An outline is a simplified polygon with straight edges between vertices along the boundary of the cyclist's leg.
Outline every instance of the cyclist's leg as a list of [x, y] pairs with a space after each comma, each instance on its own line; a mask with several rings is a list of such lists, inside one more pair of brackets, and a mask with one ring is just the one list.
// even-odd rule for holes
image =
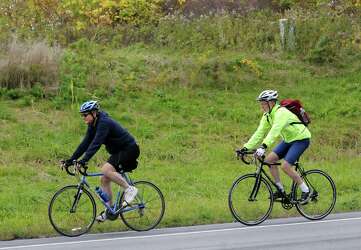
[[282, 165], [282, 170], [294, 181], [299, 185], [301, 185], [303, 181], [302, 179], [297, 172], [293, 167], [293, 164], [291, 164], [286, 160], [285, 160]]
[[[292, 142], [290, 147], [285, 157], [285, 160], [282, 166], [282, 170], [296, 182], [299, 186], [304, 185], [305, 185], [302, 178], [301, 178], [297, 172], [293, 167], [293, 166], [303, 153], [308, 147], [310, 143], [310, 139], [303, 139], [305, 140], [301, 140]], [[304, 187], [307, 189], [309, 188]]]
[[[281, 159], [285, 156], [288, 150], [290, 145], [289, 144], [284, 142], [285, 141], [281, 141], [266, 158], [266, 161], [270, 163], [275, 163]], [[278, 166], [271, 166], [270, 169], [271, 174], [273, 177], [277, 186], [278, 186], [281, 191], [284, 191], [284, 188], [281, 182], [279, 173]]]
[[124, 199], [125, 203], [123, 205], [129, 204], [135, 197], [137, 193], [137, 188], [129, 185], [125, 179], [118, 173], [122, 170], [132, 169], [136, 168], [137, 163], [137, 159], [140, 153], [139, 148], [137, 144], [134, 144], [121, 151], [116, 154], [112, 155], [108, 160], [108, 161], [105, 165], [103, 173], [107, 177], [116, 183], [124, 188]]
[[[101, 181], [101, 186], [104, 191], [108, 194], [110, 199], [109, 200], [109, 205], [112, 204], [112, 194], [111, 183], [111, 179], [104, 175], [100, 177]], [[102, 168], [103, 169], [104, 165]], [[102, 171], [103, 173], [103, 170]]]
[[[111, 164], [107, 162], [102, 166], [101, 171], [104, 175], [101, 178], [101, 185], [103, 190], [108, 194], [110, 199], [108, 203], [108, 205], [112, 205], [112, 198], [111, 181], [112, 181], [124, 187], [125, 188], [129, 187], [129, 185], [117, 171], [112, 164]], [[99, 222], [103, 222], [107, 220], [107, 217], [105, 211], [102, 211], [95, 219]]]
[[[125, 189], [129, 187], [129, 185], [126, 181], [117, 170], [113, 165], [108, 162], [102, 166], [102, 172], [104, 175], [102, 181], [104, 181], [108, 186], [106, 187], [110, 189], [110, 181], [112, 181], [121, 186]], [[106, 181], [109, 180], [109, 182]], [[107, 189], [106, 191], [108, 191]]]
[[[274, 179], [276, 183], [279, 182], [280, 182], [280, 178], [279, 173], [278, 166], [277, 166], [274, 165], [269, 168], [270, 170], [270, 172]], [[279, 159], [278, 155], [276, 153], [272, 152], [270, 154], [269, 153], [265, 159], [265, 161], [272, 164], [272, 163], [276, 163]]]

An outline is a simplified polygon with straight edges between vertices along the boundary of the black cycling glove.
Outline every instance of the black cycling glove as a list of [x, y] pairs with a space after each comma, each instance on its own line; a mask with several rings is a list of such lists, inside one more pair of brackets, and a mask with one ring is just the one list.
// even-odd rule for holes
[[67, 167], [73, 165], [73, 159], [68, 159], [63, 161], [65, 166]]
[[87, 163], [84, 159], [82, 159], [77, 162], [80, 166], [84, 167], [88, 164]]

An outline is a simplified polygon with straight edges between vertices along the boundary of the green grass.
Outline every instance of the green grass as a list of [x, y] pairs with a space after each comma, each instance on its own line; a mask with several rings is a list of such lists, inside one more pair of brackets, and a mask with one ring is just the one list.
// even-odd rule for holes
[[[86, 92], [78, 101], [95, 96], [100, 98], [102, 107], [131, 132], [137, 139], [141, 148], [140, 166], [132, 176], [136, 179], [145, 179], [156, 183], [164, 193], [166, 201], [166, 214], [160, 226], [164, 227], [233, 221], [227, 205], [228, 190], [237, 176], [254, 171], [252, 167], [239, 164], [234, 156], [234, 149], [242, 145], [254, 131], [261, 116], [260, 109], [255, 98], [262, 89], [271, 88], [278, 89], [282, 97], [300, 98], [311, 115], [312, 145], [302, 158], [306, 169], [319, 168], [326, 171], [333, 177], [338, 189], [338, 198], [334, 212], [360, 210], [358, 179], [361, 161], [359, 147], [361, 123], [359, 103], [361, 95], [360, 74], [356, 64], [351, 62], [346, 68], [316, 67], [281, 54], [251, 54], [229, 51], [219, 54], [187, 54], [134, 46], [126, 49], [103, 52], [115, 60], [121, 55], [123, 66], [114, 66], [124, 70], [120, 81], [115, 81], [114, 86], [102, 91], [101, 86], [95, 86], [93, 94]], [[57, 167], [58, 161], [69, 156], [81, 140], [86, 128], [77, 112], [79, 103], [64, 104], [56, 99], [35, 99], [24, 103], [24, 99], [10, 100], [3, 96], [0, 103], [0, 184], [0, 239], [23, 238], [56, 235], [47, 218], [47, 207], [53, 194], [63, 186], [75, 183], [75, 178], [69, 177]], [[127, 230], [123, 224], [117, 221], [94, 226], [91, 232]], [[296, 209], [285, 211], [276, 205], [271, 217], [298, 216]], [[96, 165], [102, 163], [107, 157], [106, 150], [102, 149], [91, 161], [92, 170], [96, 171]], [[247, 59], [259, 67], [263, 74], [257, 75], [250, 65], [235, 66], [234, 62], [240, 59]], [[108, 58], [99, 56], [99, 65]], [[283, 175], [284, 183], [289, 184], [288, 178]], [[98, 179], [91, 181], [95, 186]]]

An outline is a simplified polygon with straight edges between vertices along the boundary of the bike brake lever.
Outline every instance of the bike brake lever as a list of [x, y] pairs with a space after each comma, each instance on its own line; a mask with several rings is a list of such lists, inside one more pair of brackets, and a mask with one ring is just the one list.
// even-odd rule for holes
[[66, 161], [62, 160], [61, 160], [60, 164], [61, 162], [60, 167], [63, 172], [65, 167], [65, 162]]

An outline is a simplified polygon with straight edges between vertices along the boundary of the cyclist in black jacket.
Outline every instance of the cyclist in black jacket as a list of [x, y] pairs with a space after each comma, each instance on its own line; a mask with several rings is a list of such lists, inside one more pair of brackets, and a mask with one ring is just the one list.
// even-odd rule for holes
[[[101, 178], [101, 185], [104, 191], [109, 195], [110, 199], [109, 204], [111, 204], [112, 191], [111, 190], [111, 180], [125, 189], [124, 206], [131, 202], [138, 192], [137, 188], [128, 184], [118, 172], [122, 170], [128, 171], [137, 168], [137, 159], [140, 153], [139, 148], [133, 136], [118, 123], [109, 117], [107, 113], [100, 111], [99, 104], [95, 101], [87, 101], [81, 105], [80, 112], [85, 122], [88, 126], [86, 134], [83, 140], [70, 158], [64, 162], [67, 165], [71, 165], [75, 159], [76, 160], [83, 155], [82, 159], [78, 161], [78, 164], [85, 166], [94, 154], [98, 151], [102, 144], [106, 145], [106, 150], [111, 156], [101, 168], [102, 173], [104, 174]], [[95, 219], [100, 222], [106, 221], [106, 214], [104, 211]]]

